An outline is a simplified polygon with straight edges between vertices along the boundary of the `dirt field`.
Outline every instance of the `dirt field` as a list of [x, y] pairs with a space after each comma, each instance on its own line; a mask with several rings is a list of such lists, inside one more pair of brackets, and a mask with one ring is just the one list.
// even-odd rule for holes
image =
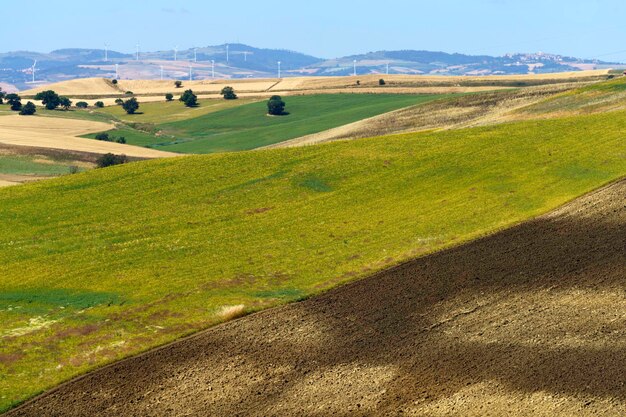
[[177, 156], [177, 154], [139, 147], [76, 137], [82, 135], [111, 129], [111, 125], [105, 123], [64, 118], [42, 117], [27, 117], [15, 115], [0, 117], [0, 143], [8, 145], [25, 146], [44, 148], [61, 149], [91, 153], [107, 153], [124, 154], [130, 157], [147, 158], [155, 158], [173, 156]]
[[578, 200], [546, 216], [474, 242], [422, 258], [309, 300], [232, 321], [187, 339], [110, 366], [67, 384], [11, 412], [10, 416], [93, 416], [334, 415], [496, 416], [509, 415], [558, 416], [626, 416], [626, 251], [626, 179]]

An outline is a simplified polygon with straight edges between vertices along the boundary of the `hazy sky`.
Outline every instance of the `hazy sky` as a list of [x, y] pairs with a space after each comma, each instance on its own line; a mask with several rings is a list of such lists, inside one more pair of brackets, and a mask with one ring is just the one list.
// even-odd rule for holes
[[18, 1], [0, 0], [0, 13], [7, 24], [0, 39], [0, 51], [31, 50], [43, 52], [66, 47], [102, 48], [106, 41], [113, 50], [131, 52], [138, 40], [142, 50], [166, 50], [178, 45], [182, 48], [219, 44], [239, 41], [253, 46], [291, 49], [326, 58], [378, 50], [419, 49], [466, 53], [499, 55], [509, 52], [550, 52], [587, 58], [626, 61], [626, 2], [615, 0], [465, 0], [421, 0], [354, 1], [326, 0], [303, 1], [195, 0], [63, 0], [59, 1], [41, 0]]

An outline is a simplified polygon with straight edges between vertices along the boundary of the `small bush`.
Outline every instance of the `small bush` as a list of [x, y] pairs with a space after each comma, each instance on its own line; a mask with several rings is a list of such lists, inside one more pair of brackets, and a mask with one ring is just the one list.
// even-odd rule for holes
[[88, 108], [88, 103], [83, 101], [81, 101], [76, 103], [76, 107], [79, 108], [84, 109]]
[[356, 83], [357, 86], [360, 86], [361, 84], [360, 80], [357, 80]]
[[134, 114], [139, 108], [139, 104], [136, 98], [133, 97], [122, 104], [122, 106], [127, 113], [128, 114]]
[[233, 88], [229, 86], [225, 86], [221, 91], [222, 96], [223, 94], [224, 99], [229, 100], [237, 99], [238, 98]]
[[386, 84], [385, 80], [381, 78], [380, 80], [379, 78], [379, 84], [380, 86], [384, 86]]
[[111, 141], [110, 137], [109, 137], [108, 133], [100, 133], [95, 136], [96, 141], [97, 140], [104, 141]]
[[198, 105], [197, 102], [197, 97], [193, 92], [191, 89], [184, 91], [179, 100], [184, 103], [187, 107], [194, 107]]
[[94, 104], [96, 108], [102, 108], [104, 107], [104, 103], [101, 101], [96, 101], [98, 102], [94, 102], [96, 103]]
[[117, 105], [121, 105], [125, 102], [120, 98], [119, 98], [115, 100], [115, 104]]
[[121, 144], [125, 144], [127, 143], [125, 137], [120, 137], [116, 139], [116, 142]]
[[96, 160], [96, 163], [99, 168], [104, 168], [110, 166], [122, 164], [128, 162], [126, 155], [115, 155], [111, 153], [107, 153]]
[[33, 102], [28, 101], [22, 108], [19, 113], [21, 115], [34, 115], [36, 111], [36, 107]]
[[280, 96], [276, 95], [271, 97], [267, 103], [268, 110], [268, 114], [277, 116], [285, 114], [284, 110], [285, 108], [286, 103], [284, 102]]
[[114, 85], [118, 84], [118, 80], [116, 79], [112, 79], [112, 81], [111, 81], [113, 85]]
[[126, 90], [125, 95], [131, 95], [131, 96], [135, 94], [131, 91], [127, 91]]
[[178, 81], [177, 79], [174, 84], [176, 88], [181, 88], [182, 86], [182, 81]]
[[168, 92], [165, 96], [166, 101], [173, 101], [174, 96], [172, 95], [174, 94], [169, 93]]

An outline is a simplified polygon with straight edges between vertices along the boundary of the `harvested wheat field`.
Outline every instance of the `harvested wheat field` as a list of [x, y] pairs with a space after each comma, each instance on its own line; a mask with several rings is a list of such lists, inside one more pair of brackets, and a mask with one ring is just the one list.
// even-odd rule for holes
[[626, 416], [626, 211], [625, 206], [626, 180], [620, 181], [535, 220], [467, 244], [418, 259], [312, 299], [239, 319], [154, 351], [112, 365], [64, 385], [8, 413], [12, 416], [213, 415], [349, 415], [498, 416], [507, 414], [543, 416]]
[[83, 79], [75, 79], [41, 86], [34, 89], [22, 91], [19, 95], [28, 96], [34, 95], [39, 92], [47, 90], [53, 90], [58, 94], [67, 96], [74, 95], [104, 95], [119, 94], [123, 92], [108, 80], [101, 78], [85, 78]]
[[80, 138], [79, 136], [111, 129], [112, 125], [106, 123], [74, 119], [45, 117], [27, 117], [15, 115], [0, 117], [0, 143], [8, 145], [69, 150], [73, 151], [93, 153], [107, 153], [124, 154], [130, 157], [145, 158], [155, 158], [173, 156], [178, 154], [111, 142]]

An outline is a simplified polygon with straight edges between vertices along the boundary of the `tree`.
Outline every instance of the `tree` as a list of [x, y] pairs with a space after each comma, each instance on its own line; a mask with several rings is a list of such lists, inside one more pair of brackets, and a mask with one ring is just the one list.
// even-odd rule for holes
[[101, 101], [96, 101], [98, 102], [94, 102], [96, 103], [94, 104], [96, 108], [102, 108], [104, 107], [104, 103]]
[[60, 97], [60, 106], [64, 108], [64, 110], [68, 110], [71, 106], [72, 105], [72, 101], [69, 98], [65, 97]]
[[113, 85], [115, 85], [119, 82], [118, 81], [117, 79], [112, 79], [112, 81], [111, 81]]
[[99, 168], [103, 168], [114, 165], [123, 164], [129, 161], [125, 155], [115, 155], [111, 153], [107, 153], [96, 160], [96, 163]]
[[58, 94], [52, 90], [48, 90], [37, 93], [34, 98], [37, 100], [41, 100], [45, 107], [49, 110], [53, 110], [57, 108], [60, 104], [60, 98]]
[[36, 106], [30, 101], [28, 101], [22, 108], [19, 114], [22, 115], [34, 115], [36, 111]]
[[279, 116], [284, 114], [284, 111], [286, 103], [284, 102], [280, 96], [275, 95], [271, 97], [267, 103], [268, 110], [268, 114], [273, 115]]
[[197, 97], [193, 92], [191, 89], [184, 91], [179, 100], [183, 102], [187, 107], [194, 107], [198, 105], [197, 102]]
[[224, 99], [230, 100], [235, 99], [237, 99], [237, 96], [233, 88], [229, 86], [225, 86], [221, 91], [222, 96], [223, 94]]
[[117, 105], [121, 105], [125, 102], [120, 98], [119, 98], [115, 100], [115, 104]]
[[121, 144], [125, 144], [127, 143], [125, 137], [118, 137], [120, 138], [116, 139], [116, 142]]
[[104, 141], [111, 141], [110, 137], [109, 137], [108, 133], [100, 133], [95, 136], [96, 141], [97, 140]]
[[88, 108], [88, 103], [83, 101], [79, 101], [81, 102], [77, 102], [76, 105], [77, 108], [84, 109]]
[[174, 94], [169, 93], [168, 92], [165, 96], [166, 101], [172, 101], [174, 96], [172, 95]]
[[379, 78], [379, 84], [380, 86], [384, 86], [386, 84], [385, 80], [381, 78], [380, 80]]
[[21, 100], [20, 96], [14, 93], [6, 95], [6, 97], [7, 103], [11, 106], [11, 110], [15, 111], [19, 111], [22, 107]]
[[123, 109], [128, 113], [126, 114], [135, 114], [135, 113], [139, 108], [139, 104], [136, 98], [134, 98], [134, 97], [130, 99], [125, 101], [122, 105]]
[[182, 81], [177, 80], [174, 84], [176, 88], [181, 88], [182, 86]]

